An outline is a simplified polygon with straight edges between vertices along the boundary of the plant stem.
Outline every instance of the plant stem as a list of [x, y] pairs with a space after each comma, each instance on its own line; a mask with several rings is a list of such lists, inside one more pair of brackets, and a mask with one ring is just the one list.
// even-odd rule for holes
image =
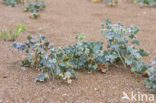
[[128, 68], [127, 67], [124, 61], [119, 52], [120, 51], [117, 51], [118, 55], [122, 62], [124, 66], [124, 68]]
[[119, 68], [119, 66], [113, 63], [110, 63], [113, 65], [118, 68]]

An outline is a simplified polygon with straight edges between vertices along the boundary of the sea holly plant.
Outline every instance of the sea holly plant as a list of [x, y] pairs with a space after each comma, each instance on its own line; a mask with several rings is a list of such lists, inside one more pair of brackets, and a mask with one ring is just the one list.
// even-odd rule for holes
[[[23, 59], [21, 65], [22, 66], [28, 67], [35, 68], [41, 71], [41, 73], [36, 79], [36, 81], [38, 81], [42, 82], [48, 79], [50, 79], [50, 77], [53, 77], [54, 80], [54, 77], [65, 78], [67, 80], [65, 76], [66, 76], [66, 72], [69, 71], [70, 68], [68, 67], [69, 65], [65, 63], [63, 64], [62, 58], [63, 58], [62, 50], [61, 48], [55, 49], [52, 43], [51, 45], [49, 41], [45, 39], [45, 36], [40, 34], [41, 35], [37, 38], [33, 38], [35, 37], [29, 36], [27, 37], [27, 41], [23, 44], [14, 42], [12, 45], [12, 47], [26, 52], [26, 58]], [[69, 82], [70, 80], [70, 76], [68, 80]], [[72, 69], [71, 71], [73, 72]]]
[[26, 30], [26, 28], [25, 24], [21, 23], [16, 27], [16, 31], [14, 32], [13, 33], [13, 29], [10, 29], [9, 33], [5, 32], [7, 31], [1, 30], [0, 33], [0, 38], [5, 40], [14, 41], [15, 41], [18, 36]]
[[146, 79], [145, 84], [146, 87], [149, 88], [151, 93], [156, 93], [156, 57], [155, 59], [152, 63], [153, 66], [150, 68], [149, 67], [148, 74], [149, 77]]
[[156, 4], [156, 0], [138, 0], [136, 1], [140, 4], [144, 4], [152, 6], [155, 6]]
[[114, 6], [118, 4], [118, 0], [104, 0], [107, 5]]
[[99, 41], [97, 42], [88, 41], [84, 41], [84, 36], [82, 33], [81, 35], [77, 35], [76, 38], [78, 41], [75, 45], [71, 45], [67, 48], [64, 48], [65, 53], [70, 56], [70, 59], [72, 63], [74, 68], [77, 69], [86, 69], [94, 71], [96, 71], [98, 67], [98, 64], [102, 64], [106, 62], [105, 61], [104, 59], [105, 59], [102, 49], [102, 45], [103, 43]]
[[103, 2], [103, 1], [107, 4], [106, 5], [114, 6], [118, 4], [118, 0], [97, 0], [93, 0], [94, 3]]
[[5, 3], [6, 5], [14, 7], [17, 3], [17, 0], [2, 0], [4, 1], [4, 5]]
[[138, 48], [138, 47], [140, 44], [139, 40], [137, 40], [137, 34], [139, 30], [140, 29], [135, 26], [131, 26], [127, 28], [128, 27], [123, 26], [120, 22], [116, 24], [112, 24], [110, 20], [108, 19], [107, 19], [105, 24], [101, 24], [102, 28], [101, 30], [102, 34], [106, 37], [107, 41], [107, 46], [108, 50], [105, 52], [108, 52], [110, 59], [112, 63], [120, 62], [124, 65], [125, 69], [126, 67], [130, 67], [132, 72], [134, 72], [140, 74], [141, 74], [147, 70], [150, 66], [151, 65], [146, 64], [141, 60], [143, 56], [149, 55], [148, 54], [148, 52], [147, 52], [142, 49]]
[[45, 6], [45, 5], [43, 1], [39, 1], [41, 2], [28, 2], [26, 6], [25, 7], [25, 11], [28, 11], [34, 13], [38, 12], [46, 7]]
[[[154, 65], [151, 70], [148, 68], [152, 67], [148, 64], [146, 64], [142, 61], [142, 57], [147, 56], [149, 52], [147, 52], [142, 49], [138, 48], [140, 44], [139, 40], [137, 40], [137, 34], [139, 30], [140, 29], [135, 26], [126, 27], [121, 24], [122, 23], [112, 24], [111, 22], [108, 18], [105, 23], [106, 24], [101, 24], [102, 28], [101, 30], [102, 34], [106, 37], [107, 41], [107, 49], [103, 51], [102, 47], [103, 43], [99, 41], [97, 42], [88, 41], [84, 41], [86, 35], [82, 34], [77, 34], [75, 38], [76, 38], [77, 42], [74, 44], [67, 47], [54, 47], [54, 45], [48, 41], [44, 35], [42, 34], [38, 34], [40, 35], [36, 38], [35, 38], [31, 36], [27, 36], [27, 39], [25, 43], [21, 43], [13, 42], [12, 47], [20, 51], [25, 51], [26, 55], [26, 57], [22, 60], [21, 65], [21, 66], [33, 68], [38, 70], [42, 72], [36, 77], [35, 81], [38, 82], [43, 82], [50, 79], [54, 79], [56, 78], [64, 81], [68, 83], [72, 83], [72, 79], [77, 78], [77, 74], [74, 70], [80, 70], [84, 69], [92, 71], [96, 71], [99, 70], [99, 65], [103, 65], [104, 63], [108, 67], [109, 65], [113, 65], [117, 66], [117, 63], [121, 63], [123, 64], [125, 68], [130, 67], [132, 72], [134, 72], [138, 74], [148, 73], [149, 78], [147, 79], [145, 83], [146, 87], [150, 88], [151, 93], [152, 92], [156, 92], [156, 59], [153, 63]], [[20, 29], [16, 31], [22, 32], [23, 30], [24, 29]]]
[[12, 47], [26, 52], [26, 58], [23, 59], [21, 66], [24, 66], [39, 69], [37, 70], [41, 70], [41, 74], [36, 78], [36, 81], [40, 81], [42, 82], [51, 78], [54, 79], [54, 78], [58, 78], [71, 84], [72, 78], [77, 78], [77, 73], [76, 75], [75, 69], [85, 69], [93, 71], [96, 71], [98, 67], [98, 64], [100, 64], [104, 63], [105, 56], [103, 55], [102, 48], [102, 44], [104, 43], [100, 42], [84, 41], [85, 36], [82, 34], [80, 35], [76, 35], [76, 39], [79, 41], [77, 43], [73, 45], [69, 45], [68, 47], [60, 47], [54, 48], [54, 46], [47, 40], [46, 39], [44, 35], [40, 35], [39, 37], [35, 39], [34, 37], [30, 36], [27, 37], [27, 41], [23, 44], [14, 42], [12, 45]]
[[32, 2], [28, 2], [25, 7], [24, 10], [25, 12], [29, 12], [28, 11], [32, 13], [31, 19], [32, 18], [34, 18], [35, 19], [41, 15], [38, 13], [38, 12], [42, 10], [46, 7], [43, 1], [44, 0], [39, 0], [41, 1]]

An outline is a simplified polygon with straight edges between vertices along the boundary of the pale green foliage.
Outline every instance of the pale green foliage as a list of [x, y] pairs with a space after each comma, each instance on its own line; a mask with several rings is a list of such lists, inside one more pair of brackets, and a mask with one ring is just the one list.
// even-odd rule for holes
[[104, 0], [106, 4], [113, 6], [117, 5], [118, 4], [118, 0]]
[[15, 40], [20, 34], [21, 33], [25, 31], [26, 29], [26, 28], [25, 24], [21, 23], [16, 27], [16, 29], [15, 34], [11, 28], [8, 34], [7, 32], [2, 30], [1, 32], [0, 30], [0, 38], [5, 40], [14, 41], [15, 41]]
[[32, 16], [31, 17], [35, 19], [41, 15], [38, 13], [38, 12], [42, 10], [46, 7], [43, 1], [44, 0], [39, 0], [41, 1], [29, 2], [27, 3], [24, 9], [25, 12], [29, 12], [28, 11], [32, 13]]
[[17, 3], [17, 0], [3, 0], [6, 5], [14, 7]]
[[25, 11], [30, 11], [28, 12], [36, 13], [45, 8], [45, 6], [44, 2], [40, 1], [41, 2], [28, 2], [25, 7]]
[[149, 88], [151, 93], [156, 93], [156, 57], [152, 64], [154, 65], [149, 69], [148, 73], [149, 77], [146, 79], [145, 84], [147, 88]]
[[4, 5], [5, 3], [6, 5], [14, 7], [16, 5], [20, 3], [24, 3], [24, 0], [2, 0], [4, 1]]
[[93, 71], [97, 70], [98, 64], [103, 63], [104, 60], [101, 60], [103, 54], [101, 55], [99, 54], [104, 52], [100, 51], [102, 50], [102, 42], [93, 42], [91, 41], [85, 42], [84, 39], [85, 38], [83, 34], [81, 35], [77, 35], [76, 38], [78, 41], [75, 45], [71, 45], [68, 47], [63, 48], [61, 47], [53, 48], [55, 47], [51, 44], [50, 44], [48, 40], [46, 40], [44, 35], [40, 35], [39, 38], [34, 39], [33, 37], [29, 36], [27, 37], [27, 41], [23, 44], [14, 42], [12, 46], [13, 47], [18, 49], [19, 50], [25, 50], [26, 52], [27, 57], [22, 61], [22, 66], [27, 66], [29, 67], [41, 69], [42, 73], [36, 79], [36, 81], [43, 81], [52, 77], [54, 80], [54, 77], [59, 78], [70, 83], [72, 78], [76, 78], [77, 76], [76, 71], [75, 73], [74, 69], [84, 69], [93, 70]]
[[137, 40], [137, 34], [139, 30], [136, 26], [131, 26], [127, 28], [120, 23], [115, 24], [111, 24], [111, 22], [108, 18], [106, 21], [106, 24], [102, 24], [102, 29], [101, 31], [107, 39], [107, 46], [108, 50], [107, 51], [109, 55], [111, 58], [110, 62], [115, 63], [121, 61], [126, 69], [127, 65], [128, 66], [130, 67], [132, 72], [138, 73], [141, 74], [148, 69], [149, 65], [148, 64], [144, 64], [141, 60], [142, 57], [148, 55], [148, 52], [146, 52], [142, 49], [136, 48], [138, 47], [134, 45], [138, 45], [139, 47], [139, 40]]
[[142, 4], [146, 4], [151, 6], [155, 6], [156, 4], [156, 0], [137, 0], [138, 3]]
[[32, 15], [30, 17], [34, 19], [38, 18], [40, 15], [38, 12], [44, 9], [46, 6], [44, 2], [44, 0], [35, 0], [31, 2], [24, 2], [24, 0], [2, 0], [5, 2], [3, 3], [9, 6], [12, 6], [13, 7], [18, 4], [24, 4], [25, 5], [24, 10], [25, 12], [29, 12], [28, 11], [32, 13]]

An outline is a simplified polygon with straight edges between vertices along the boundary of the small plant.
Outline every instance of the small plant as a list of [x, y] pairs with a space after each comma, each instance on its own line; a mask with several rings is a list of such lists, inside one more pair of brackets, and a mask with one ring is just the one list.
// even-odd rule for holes
[[156, 0], [137, 0], [138, 3], [143, 4], [150, 5], [151, 6], [155, 6], [156, 4]]
[[45, 6], [44, 2], [28, 2], [25, 8], [26, 13], [28, 11], [34, 13], [36, 13], [45, 8]]
[[109, 61], [112, 63], [120, 62], [124, 65], [125, 69], [126, 67], [130, 67], [132, 72], [139, 73], [137, 74], [142, 74], [144, 72], [148, 69], [150, 65], [146, 64], [144, 64], [141, 60], [142, 57], [148, 55], [148, 52], [146, 52], [142, 49], [137, 48], [135, 45], [140, 45], [140, 43], [137, 39], [137, 34], [139, 30], [136, 26], [131, 26], [127, 28], [120, 23], [114, 24], [113, 25], [109, 19], [107, 19], [105, 24], [102, 24], [102, 29], [101, 31], [107, 39], [107, 46], [108, 50], [106, 52], [110, 55], [108, 55], [110, 59]]
[[107, 5], [114, 6], [118, 4], [118, 0], [104, 0]]
[[94, 3], [103, 2], [104, 1], [107, 5], [114, 6], [118, 4], [118, 0], [93, 0]]
[[24, 0], [2, 0], [4, 1], [4, 5], [5, 3], [6, 5], [14, 7], [16, 5], [20, 3], [24, 3]]
[[40, 14], [38, 13], [32, 13], [30, 17], [30, 18], [34, 19], [38, 19], [36, 18], [40, 17]]
[[148, 74], [149, 77], [146, 79], [145, 84], [146, 87], [149, 88], [151, 93], [156, 93], [156, 57], [152, 64], [153, 65], [150, 69], [149, 67]]
[[24, 9], [25, 12], [30, 12], [33, 14], [29, 17], [35, 19], [41, 16], [40, 15], [38, 12], [42, 10], [46, 7], [43, 1], [44, 0], [36, 0], [33, 2], [28, 2], [27, 1], [26, 6], [24, 0], [4, 0], [4, 4], [9, 5], [7, 6], [12, 6], [13, 7], [18, 4], [22, 4], [22, 2], [25, 6]]
[[25, 12], [29, 12], [28, 11], [32, 13], [32, 14], [33, 15], [30, 17], [35, 19], [39, 17], [40, 15], [41, 14], [37, 13], [46, 7], [43, 1], [38, 1], [34, 2], [28, 2], [25, 7], [24, 10]]
[[16, 32], [14, 33], [12, 29], [10, 29], [9, 34], [5, 31], [1, 30], [3, 31], [0, 31], [0, 38], [5, 40], [14, 41], [15, 41], [15, 40], [20, 34], [21, 33], [25, 31], [26, 30], [26, 26], [22, 23], [20, 23], [16, 28]]

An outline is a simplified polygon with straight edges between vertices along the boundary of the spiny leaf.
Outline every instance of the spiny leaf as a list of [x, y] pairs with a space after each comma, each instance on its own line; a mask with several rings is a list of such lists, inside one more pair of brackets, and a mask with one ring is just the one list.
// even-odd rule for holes
[[43, 82], [49, 79], [49, 75], [47, 74], [43, 74], [43, 73], [39, 75], [38, 76], [35, 80], [37, 82]]
[[140, 45], [140, 44], [139, 40], [133, 40], [131, 43], [133, 44]]

